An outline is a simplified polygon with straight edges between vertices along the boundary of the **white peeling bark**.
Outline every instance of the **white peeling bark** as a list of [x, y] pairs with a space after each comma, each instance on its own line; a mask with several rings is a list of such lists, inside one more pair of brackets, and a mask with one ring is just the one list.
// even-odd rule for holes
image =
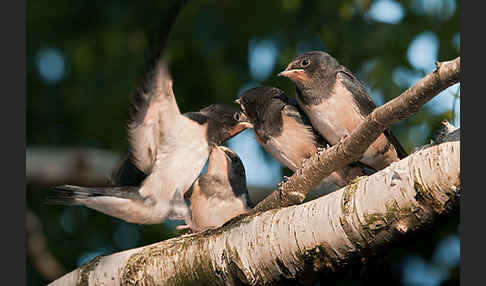
[[404, 239], [411, 233], [423, 229], [437, 218], [457, 209], [459, 205], [460, 175], [460, 141], [451, 141], [447, 135], [442, 144], [425, 146], [408, 157], [369, 177], [364, 177], [340, 190], [315, 200], [299, 205], [236, 218], [219, 228], [192, 235], [180, 237], [139, 248], [97, 258], [80, 268], [55, 281], [49, 285], [239, 285], [265, 285], [288, 281], [310, 282], [315, 275], [331, 274], [351, 263], [357, 262], [389, 247], [390, 243]]

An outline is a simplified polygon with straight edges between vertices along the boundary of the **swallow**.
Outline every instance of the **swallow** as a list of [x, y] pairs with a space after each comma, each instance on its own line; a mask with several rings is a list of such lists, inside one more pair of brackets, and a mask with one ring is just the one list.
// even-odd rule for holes
[[[312, 126], [308, 118], [298, 106], [296, 101], [286, 96], [284, 91], [275, 87], [257, 87], [245, 91], [235, 102], [241, 105], [242, 112], [236, 118], [241, 122], [246, 122], [250, 123], [255, 133], [256, 141], [279, 162], [294, 172], [302, 166], [303, 162], [313, 154], [317, 152], [319, 148], [325, 148], [329, 143], [321, 136], [320, 136]], [[370, 168], [366, 169], [363, 167], [352, 164], [332, 173], [323, 182], [331, 183], [339, 187], [343, 187], [356, 177], [366, 175], [374, 171]]]
[[131, 223], [146, 224], [155, 224], [163, 222], [166, 218], [173, 219], [187, 219], [189, 210], [185, 206], [183, 196], [200, 174], [209, 156], [212, 145], [219, 145], [247, 128], [248, 124], [236, 120], [237, 109], [228, 105], [214, 104], [195, 112], [181, 114], [177, 105], [172, 88], [172, 80], [164, 63], [158, 63], [153, 74], [138, 90], [131, 105], [127, 127], [130, 150], [122, 164], [114, 173], [115, 186], [102, 188], [88, 188], [68, 185], [55, 187], [56, 195], [47, 199], [50, 203], [83, 205]]
[[194, 182], [190, 199], [191, 219], [193, 220], [188, 225], [179, 227], [178, 229], [190, 228], [194, 232], [198, 232], [205, 229], [219, 227], [232, 218], [247, 212], [252, 206], [247, 189], [245, 171], [242, 161], [237, 154], [227, 147], [214, 145], [209, 159], [207, 171]]
[[[309, 118], [313, 127], [332, 145], [336, 144], [348, 135], [364, 121], [365, 117], [374, 110], [376, 106], [361, 82], [345, 67], [339, 64], [337, 60], [325, 52], [319, 51], [312, 51], [296, 57], [279, 76], [283, 76], [288, 78], [296, 84], [296, 97], [299, 105]], [[381, 170], [394, 162], [406, 157], [407, 153], [393, 134], [390, 129], [386, 129], [370, 146], [359, 161], [377, 170]]]
[[159, 50], [148, 63], [143, 77], [138, 83], [132, 98], [127, 125], [127, 132], [129, 144], [129, 152], [112, 174], [112, 187], [83, 187], [67, 185], [55, 187], [53, 195], [47, 198], [47, 203], [74, 205], [82, 205], [121, 219], [131, 223], [144, 224], [154, 224], [161, 223], [166, 219], [188, 219], [189, 210], [184, 200], [184, 194], [199, 176], [209, 156], [212, 145], [219, 145], [247, 128], [247, 124], [235, 120], [238, 110], [229, 105], [213, 104], [198, 111], [181, 114], [172, 88], [173, 80]]

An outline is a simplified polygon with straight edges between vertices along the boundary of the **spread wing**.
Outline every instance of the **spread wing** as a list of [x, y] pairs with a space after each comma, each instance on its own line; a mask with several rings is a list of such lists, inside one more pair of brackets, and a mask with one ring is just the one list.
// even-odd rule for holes
[[164, 140], [164, 136], [170, 136], [172, 124], [181, 116], [172, 88], [172, 79], [166, 65], [161, 61], [156, 60], [152, 72], [146, 73], [146, 75], [134, 94], [132, 102], [129, 109], [129, 119], [127, 125], [128, 140], [130, 145], [129, 154], [129, 158], [137, 168], [146, 174], [150, 173], [157, 155], [157, 148]]
[[[337, 74], [337, 79], [344, 84], [347, 89], [353, 94], [353, 99], [355, 100], [358, 107], [364, 118], [373, 111], [377, 107], [362, 84], [349, 70], [343, 67]], [[388, 127], [384, 132], [384, 134], [388, 140], [394, 147], [396, 151], [399, 158], [401, 159], [407, 156], [408, 154]]]
[[127, 130], [130, 147], [129, 153], [112, 173], [111, 178], [114, 184], [119, 185], [139, 185], [150, 172], [152, 168], [156, 155], [157, 146], [162, 138], [168, 131], [168, 126], [172, 118], [180, 114], [175, 99], [172, 88], [172, 79], [168, 70], [162, 58], [174, 26], [180, 14], [188, 1], [176, 1], [169, 7], [167, 15], [163, 18], [158, 31], [158, 40], [153, 57], [146, 67], [143, 79], [139, 83], [132, 97], [132, 102], [129, 108], [129, 119], [127, 123]]

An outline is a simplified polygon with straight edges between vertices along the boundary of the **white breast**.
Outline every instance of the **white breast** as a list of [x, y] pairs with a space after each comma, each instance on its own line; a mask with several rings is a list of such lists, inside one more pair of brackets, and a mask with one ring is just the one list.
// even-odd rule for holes
[[215, 196], [208, 197], [204, 196], [197, 200], [191, 201], [191, 205], [193, 221], [199, 228], [212, 227], [216, 227], [220, 226], [230, 219], [247, 211], [247, 207], [242, 198], [232, 197], [224, 200]]
[[340, 138], [351, 133], [364, 119], [361, 115], [352, 97], [352, 94], [337, 80], [334, 91], [329, 98], [322, 102], [321, 104], [308, 106], [304, 105], [299, 101], [299, 104], [308, 116], [314, 128], [332, 145], [338, 143]]

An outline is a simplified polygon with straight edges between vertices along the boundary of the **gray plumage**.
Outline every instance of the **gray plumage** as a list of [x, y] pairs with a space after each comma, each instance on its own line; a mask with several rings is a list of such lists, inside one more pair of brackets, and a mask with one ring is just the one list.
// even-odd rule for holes
[[[293, 171], [295, 171], [300, 168], [304, 160], [308, 158], [313, 154], [317, 152], [317, 149], [325, 147], [328, 143], [312, 126], [307, 116], [299, 108], [296, 101], [286, 96], [283, 90], [273, 87], [258, 87], [247, 90], [243, 93], [237, 101], [240, 105], [242, 110], [242, 114], [239, 119], [242, 121], [247, 121], [251, 123], [255, 132], [257, 142], [279, 162]], [[353, 178], [374, 172], [374, 170], [361, 164], [351, 164], [331, 174], [323, 180], [323, 183], [335, 185], [330, 187], [338, 188], [347, 185]]]
[[[363, 122], [365, 117], [373, 111], [376, 106], [361, 82], [346, 68], [338, 63], [338, 61], [328, 54], [320, 51], [312, 51], [295, 58], [280, 75], [290, 78], [296, 85], [296, 97], [299, 105], [309, 118], [313, 126], [319, 133], [323, 137], [333, 145], [338, 143], [341, 139], [348, 135]], [[406, 157], [407, 153], [392, 133], [390, 129], [386, 129], [370, 146], [359, 161], [377, 170], [381, 170], [393, 162]]]

